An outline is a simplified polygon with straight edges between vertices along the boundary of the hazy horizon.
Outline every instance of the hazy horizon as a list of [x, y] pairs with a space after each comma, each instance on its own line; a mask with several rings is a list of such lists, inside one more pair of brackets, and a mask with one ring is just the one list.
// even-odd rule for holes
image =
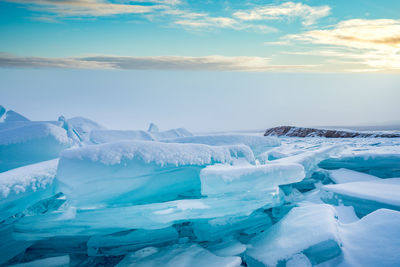
[[400, 76], [387, 74], [370, 74], [275, 73], [167, 71], [131, 71], [93, 70], [3, 69], [0, 73], [3, 88], [0, 93], [1, 104], [9, 109], [13, 109], [34, 120], [55, 120], [60, 114], [68, 117], [81, 116], [89, 118], [111, 129], [147, 129], [149, 122], [154, 122], [162, 129], [184, 127], [192, 131], [218, 131], [262, 129], [280, 125], [313, 126], [347, 126], [372, 125], [398, 120], [400, 92], [399, 88]]

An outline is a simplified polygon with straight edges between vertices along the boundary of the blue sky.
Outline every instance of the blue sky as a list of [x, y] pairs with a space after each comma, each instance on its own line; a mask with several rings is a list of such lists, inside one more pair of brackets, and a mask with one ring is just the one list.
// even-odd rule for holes
[[53, 119], [62, 114], [70, 117], [80, 115], [92, 118], [112, 128], [134, 129], [145, 128], [150, 121], [156, 122], [163, 128], [185, 126], [194, 131], [206, 130], [255, 129], [283, 124], [308, 125], [351, 125], [370, 124], [398, 120], [400, 92], [400, 0], [360, 0], [246, 1], [124, 0], [0, 0], [0, 104], [17, 110], [34, 119]]
[[142, 0], [138, 1], [76, 0], [0, 0], [1, 66], [31, 67], [96, 68], [106, 69], [119, 68], [136, 69], [145, 62], [146, 69], [167, 69], [173, 66], [177, 69], [229, 70], [249, 71], [380, 72], [398, 73], [400, 68], [400, 2], [396, 0], [377, 0], [273, 1], [216, 1]]

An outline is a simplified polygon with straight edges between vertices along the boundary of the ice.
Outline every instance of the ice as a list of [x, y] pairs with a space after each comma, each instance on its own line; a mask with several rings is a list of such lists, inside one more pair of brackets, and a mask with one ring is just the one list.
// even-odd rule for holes
[[341, 169], [333, 170], [328, 171], [329, 175], [329, 177], [334, 183], [338, 184], [343, 183], [354, 182], [365, 181], [369, 181], [380, 180], [378, 177], [371, 175], [346, 169], [342, 168]]
[[150, 123], [149, 127], [148, 128], [147, 132], [154, 133], [158, 133], [159, 131], [159, 129], [157, 125], [153, 123]]
[[8, 110], [4, 115], [3, 120], [5, 122], [24, 121], [29, 121], [29, 119], [18, 113], [12, 110]]
[[1, 104], [0, 107], [0, 120], [3, 120], [3, 115], [5, 114], [6, 110]]
[[241, 254], [246, 251], [246, 246], [238, 241], [233, 239], [226, 239], [221, 242], [207, 247], [208, 250], [214, 254], [218, 256], [225, 257], [232, 256], [236, 256]]
[[154, 139], [158, 140], [171, 139], [182, 137], [189, 137], [193, 135], [193, 134], [184, 128], [176, 128], [178, 129], [173, 129], [165, 131], [155, 131], [151, 132], [152, 135]]
[[262, 231], [271, 226], [272, 222], [268, 214], [267, 214], [262, 210], [257, 210], [248, 216], [228, 216], [217, 218], [212, 219], [207, 221], [195, 221], [192, 226], [195, 237], [196, 235], [196, 240], [201, 241], [206, 241], [223, 239], [229, 236], [233, 236], [237, 238], [243, 236], [251, 236], [251, 235]]
[[67, 120], [66, 121], [71, 129], [78, 135], [80, 140], [85, 143], [90, 143], [90, 135], [91, 131], [96, 130], [104, 130], [105, 128], [99, 124], [98, 123], [86, 118], [82, 117], [74, 117]]
[[231, 163], [238, 158], [243, 158], [254, 163], [254, 157], [250, 149], [243, 145], [213, 147], [199, 144], [175, 144], [141, 141], [122, 141], [120, 142], [89, 146], [66, 150], [62, 153], [57, 175], [59, 180], [63, 183], [62, 190], [75, 205], [82, 206], [104, 204], [111, 205], [125, 203], [147, 203], [164, 201], [176, 199], [180, 196], [195, 197], [200, 197], [200, 170], [207, 165], [218, 163]]
[[326, 185], [321, 188], [321, 197], [325, 202], [336, 205], [341, 204], [354, 206], [354, 208], [358, 214], [365, 215], [379, 208], [385, 208], [397, 210], [400, 210], [400, 178], [390, 178], [386, 179], [383, 179], [359, 182], [355, 182], [331, 185]]
[[124, 140], [145, 140], [150, 141], [154, 140], [151, 134], [147, 132], [143, 131], [131, 131], [111, 130], [92, 130], [90, 136], [90, 141], [95, 144], [107, 143], [112, 142]]
[[25, 166], [0, 173], [0, 220], [13, 215], [24, 210], [25, 209], [40, 200], [55, 194], [55, 190], [53, 186], [53, 181], [55, 177], [58, 163], [58, 159], [47, 161]]
[[210, 145], [217, 146], [224, 145], [243, 144], [249, 146], [253, 151], [257, 155], [273, 147], [279, 146], [280, 142], [278, 138], [273, 137], [269, 137], [248, 135], [241, 135], [225, 134], [223, 135], [203, 135], [179, 138], [167, 140], [163, 140], [167, 142], [178, 143], [193, 143]]
[[54, 257], [42, 259], [30, 262], [22, 263], [14, 265], [11, 266], [16, 267], [62, 267], [66, 267], [70, 266], [70, 259], [69, 255], [66, 255], [62, 256]]
[[268, 191], [255, 194], [238, 194], [230, 197], [222, 198], [185, 199], [159, 203], [121, 207], [102, 208], [92, 209], [77, 209], [72, 207], [66, 210], [57, 212], [33, 216], [27, 216], [20, 219], [15, 225], [17, 236], [19, 240], [36, 240], [61, 235], [67, 236], [80, 235], [107, 234], [132, 229], [145, 229], [149, 230], [165, 228], [177, 223], [194, 220], [233, 216], [248, 216], [254, 211], [261, 208], [269, 208], [282, 205], [282, 198], [278, 189]]
[[50, 123], [23, 123], [22, 125], [5, 129], [0, 131], [0, 172], [2, 172], [25, 165], [52, 159], [57, 158], [61, 151], [69, 147], [73, 144], [72, 140], [67, 136], [67, 132], [62, 128]]
[[266, 231], [252, 239], [246, 254], [246, 261], [250, 266], [258, 264], [264, 264], [268, 266], [276, 266], [278, 263], [287, 261], [294, 255], [298, 253], [304, 253], [312, 264], [317, 264], [338, 256], [341, 252], [337, 221], [335, 220], [335, 209], [328, 205], [320, 204], [322, 205], [312, 205], [294, 208], [281, 220]]
[[220, 267], [239, 267], [241, 264], [241, 257], [220, 257], [213, 254], [207, 250], [196, 244], [188, 244], [186, 245], [176, 245], [164, 248], [163, 249], [149, 248], [145, 251], [140, 251], [137, 253], [126, 256], [117, 266], [120, 267], [130, 266], [141, 267], [139, 266], [148, 267], [156, 267], [160, 266], [171, 267], [185, 267], [189, 266], [194, 267], [198, 266], [201, 267], [206, 266], [213, 267], [211, 266]]
[[201, 182], [201, 193], [208, 196], [226, 193], [245, 192], [247, 191], [262, 190], [269, 188], [273, 188], [279, 185], [289, 184], [301, 181], [305, 177], [303, 165], [297, 164], [278, 164], [252, 165], [248, 164], [235, 166], [218, 164], [209, 166], [201, 170], [200, 176]]
[[172, 227], [155, 230], [146, 230], [140, 229], [114, 233], [109, 235], [99, 235], [91, 237], [87, 242], [88, 250], [88, 255], [93, 256], [98, 256], [103, 255], [110, 256], [118, 256], [127, 254], [148, 246], [164, 246], [178, 239], [178, 232]]
[[[0, 265], [47, 266], [254, 266], [400, 266], [400, 178], [394, 178], [399, 172], [400, 139], [374, 138], [339, 139], [313, 138], [274, 138], [259, 136], [255, 132], [244, 135], [233, 133], [200, 135], [194, 136], [183, 128], [160, 132], [153, 123], [147, 131], [108, 130], [93, 121], [79, 117], [67, 120], [61, 115], [58, 121], [42, 121], [14, 120], [0, 123]], [[0, 106], [0, 119], [5, 117], [6, 110]]]
[[387, 149], [381, 149], [353, 152], [350, 154], [344, 154], [333, 158], [327, 159], [321, 162], [319, 166], [326, 169], [333, 169], [344, 168], [356, 171], [362, 172], [383, 178], [387, 178], [400, 177], [400, 151]]
[[323, 160], [328, 158], [338, 153], [342, 149], [342, 145], [334, 145], [332, 146], [328, 146], [305, 152], [291, 156], [278, 159], [273, 162], [278, 163], [295, 163], [303, 165], [304, 169], [305, 169], [306, 177], [310, 177], [313, 173], [318, 168], [318, 164]]

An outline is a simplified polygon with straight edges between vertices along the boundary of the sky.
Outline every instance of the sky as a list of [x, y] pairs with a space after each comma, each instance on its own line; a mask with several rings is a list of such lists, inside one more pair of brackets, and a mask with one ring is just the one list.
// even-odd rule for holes
[[123, 0], [0, 0], [0, 104], [21, 112], [33, 119], [53, 119], [58, 115], [90, 117], [111, 128], [135, 129], [145, 128], [151, 120], [166, 128], [183, 126], [195, 131], [256, 129], [284, 124], [307, 125], [356, 125], [398, 120], [400, 93], [400, 0], [353, 0], [253, 1]]

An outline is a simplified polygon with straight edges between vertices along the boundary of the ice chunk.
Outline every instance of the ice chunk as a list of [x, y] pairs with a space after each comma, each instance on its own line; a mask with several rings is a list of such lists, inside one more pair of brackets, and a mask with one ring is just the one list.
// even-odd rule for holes
[[318, 164], [323, 160], [339, 152], [343, 147], [340, 145], [331, 145], [333, 146], [328, 146], [317, 149], [316, 150], [308, 151], [288, 157], [278, 159], [273, 162], [278, 163], [295, 163], [303, 165], [306, 173], [306, 177], [310, 177], [314, 171], [318, 169]]
[[226, 239], [221, 242], [207, 247], [207, 249], [217, 256], [225, 257], [230, 256], [236, 256], [241, 254], [246, 250], [246, 246], [238, 241], [233, 239]]
[[154, 133], [158, 133], [159, 131], [159, 129], [157, 125], [153, 123], [150, 123], [149, 127], [147, 131], [147, 132]]
[[209, 166], [201, 170], [200, 176], [201, 182], [201, 193], [208, 196], [218, 194], [262, 190], [268, 188], [273, 188], [279, 185], [289, 184], [301, 181], [305, 177], [303, 165], [297, 164], [283, 164], [249, 165], [241, 165], [235, 166], [218, 164]]
[[178, 200], [160, 203], [122, 207], [90, 209], [75, 209], [34, 216], [27, 216], [22, 218], [14, 225], [18, 234], [18, 239], [28, 240], [32, 240], [62, 235], [67, 236], [76, 235], [107, 234], [132, 229], [148, 229], [148, 230], [165, 228], [177, 223], [202, 219], [209, 219], [221, 217], [248, 216], [254, 211], [260, 208], [270, 208], [282, 204], [282, 198], [278, 188], [274, 190], [256, 193], [236, 194], [233, 196], [222, 198], [211, 198]]
[[176, 199], [180, 196], [200, 197], [200, 182], [199, 173], [204, 166], [215, 163], [231, 163], [236, 159], [242, 157], [249, 161], [253, 162], [254, 158], [250, 149], [243, 145], [214, 147], [205, 145], [193, 144], [175, 144], [141, 141], [123, 141], [123, 142], [94, 145], [64, 151], [61, 157], [57, 175], [59, 180], [63, 182], [62, 190], [75, 205], [82, 206], [99, 204], [108, 205], [127, 203], [147, 203], [164, 201]]
[[1, 104], [0, 107], [0, 119], [1, 121], [4, 114], [5, 114], [6, 110]]
[[184, 128], [176, 128], [178, 129], [173, 129], [165, 131], [159, 132], [151, 132], [153, 138], [157, 140], [170, 139], [182, 137], [188, 137], [194, 135]]
[[29, 262], [12, 265], [14, 267], [62, 267], [68, 267], [70, 263], [70, 259], [69, 255], [66, 255], [62, 256], [46, 258]]
[[104, 130], [105, 128], [99, 124], [98, 123], [86, 118], [80, 117], [76, 117], [66, 120], [66, 121], [71, 129], [77, 134], [82, 142], [86, 143], [90, 143], [90, 134], [92, 130]]
[[337, 184], [344, 183], [352, 182], [367, 181], [380, 180], [378, 177], [363, 173], [350, 170], [341, 168], [343, 169], [332, 170], [328, 171], [329, 175], [329, 177], [333, 182]]
[[320, 162], [319, 167], [326, 169], [333, 169], [344, 168], [369, 174], [383, 178], [387, 178], [400, 177], [400, 153], [394, 153], [391, 151], [378, 150], [380, 151], [371, 151], [355, 153], [351, 155], [346, 154], [334, 158], [330, 158]]
[[108, 130], [93, 130], [90, 135], [90, 139], [92, 143], [97, 144], [106, 143], [124, 140], [143, 140], [152, 141], [153, 137], [148, 132], [142, 131], [136, 131]]
[[312, 265], [307, 256], [301, 253], [293, 255], [290, 259], [288, 259], [286, 263], [286, 267], [311, 267]]
[[249, 236], [253, 234], [258, 233], [266, 229], [272, 225], [272, 222], [269, 216], [265, 212], [257, 210], [248, 216], [229, 216], [212, 219], [207, 221], [201, 220], [193, 222], [192, 228], [197, 240], [200, 241], [206, 241], [222, 239], [228, 236], [233, 236], [238, 237], [241, 235], [245, 236]]
[[47, 197], [49, 197], [55, 194], [55, 190], [53, 186], [53, 181], [55, 177], [58, 163], [58, 159], [47, 161], [25, 166], [0, 173], [0, 220], [24, 210], [29, 206], [34, 204], [38, 201]]
[[21, 125], [20, 127], [10, 128], [0, 131], [0, 172], [6, 171], [17, 167], [56, 158], [58, 157], [60, 152], [72, 145], [72, 140], [68, 138], [66, 131], [62, 128], [49, 123], [30, 123]]
[[146, 230], [140, 229], [114, 233], [109, 235], [92, 236], [87, 243], [89, 256], [98, 256], [102, 255], [109, 256], [115, 256], [127, 254], [148, 246], [159, 246], [167, 244], [178, 239], [178, 232], [172, 227], [155, 230]]
[[339, 229], [342, 243], [343, 259], [339, 258], [330, 264], [333, 266], [399, 266], [400, 262], [400, 212], [384, 209], [380, 209], [364, 217], [360, 220], [354, 223], [341, 225]]
[[13, 230], [12, 226], [5, 226], [0, 224], [0, 240], [1, 238], [0, 247], [0, 264], [2, 265], [11, 259], [19, 254], [24, 252], [27, 248], [31, 246], [33, 242], [21, 240], [15, 240], [13, 237]]
[[276, 266], [278, 263], [288, 261], [293, 255], [303, 252], [313, 264], [317, 264], [337, 256], [342, 252], [339, 246], [339, 239], [337, 222], [335, 218], [335, 212], [334, 208], [328, 205], [320, 204], [322, 205], [312, 205], [294, 208], [281, 220], [263, 233], [257, 236], [250, 242], [250, 246], [246, 252], [246, 262], [253, 263], [261, 263], [270, 266]]
[[396, 210], [400, 210], [400, 178], [390, 178], [388, 179], [382, 179], [369, 181], [346, 183], [342, 184], [326, 185], [321, 188], [321, 199], [326, 202], [332, 204], [345, 204], [343, 205], [353, 206], [357, 213], [361, 215], [365, 215], [379, 208], [386, 208]]
[[232, 267], [241, 265], [241, 261], [240, 257], [220, 257], [213, 254], [207, 250], [196, 244], [187, 245], [176, 245], [160, 249], [146, 249], [151, 252], [142, 253], [142, 251], [127, 256], [116, 266], [121, 267], [130, 266], [141, 267], [139, 266], [148, 267], [156, 267], [160, 266], [171, 267], [185, 267], [189, 266], [194, 267], [198, 266], [201, 267], [206, 266], [213, 267], [211, 266], [220, 267]]
[[270, 137], [247, 135], [231, 135], [233, 134], [228, 135], [224, 134], [225, 135], [208, 135], [185, 137], [168, 140], [164, 140], [165, 142], [182, 143], [193, 143], [211, 145], [222, 145], [243, 144], [249, 146], [253, 151], [257, 155], [263, 152], [272, 147], [275, 147], [280, 145], [279, 139], [275, 137]]
[[22, 121], [29, 121], [29, 119], [18, 113], [12, 110], [8, 110], [5, 114], [3, 120], [4, 118], [4, 122]]

